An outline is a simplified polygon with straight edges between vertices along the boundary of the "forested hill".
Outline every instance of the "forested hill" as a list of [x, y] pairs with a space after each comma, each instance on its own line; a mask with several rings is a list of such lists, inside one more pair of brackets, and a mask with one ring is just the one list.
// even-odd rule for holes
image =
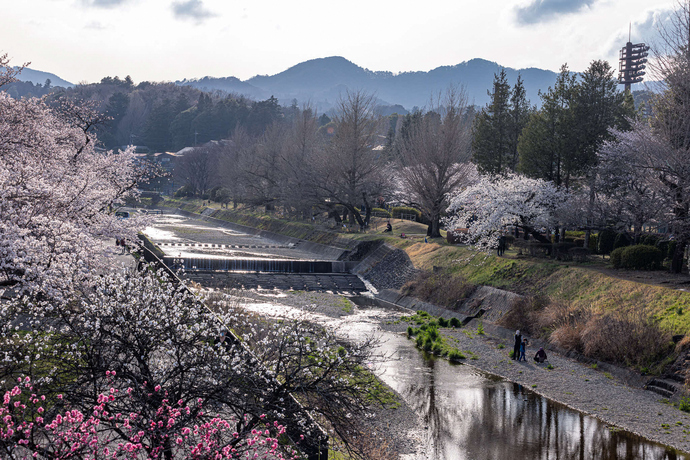
[[[303, 102], [309, 101], [321, 110], [329, 110], [345, 88], [375, 93], [380, 102], [389, 105], [401, 104], [407, 110], [428, 105], [431, 96], [453, 84], [463, 85], [467, 90], [470, 103], [483, 107], [489, 100], [487, 92], [491, 87], [494, 75], [501, 68], [499, 64], [481, 59], [475, 59], [452, 66], [439, 67], [427, 72], [420, 71], [395, 74], [391, 72], [367, 70], [341, 57], [328, 57], [303, 62], [273, 76], [256, 76], [244, 82], [234, 78], [216, 78], [206, 77], [202, 79], [177, 81], [177, 84], [193, 86], [203, 90], [219, 89], [244, 95], [257, 99], [264, 99], [273, 95], [284, 105], [289, 105], [293, 99]], [[519, 70], [506, 68], [509, 83], [514, 85], [518, 75], [522, 75], [528, 98], [534, 104], [538, 104], [538, 90], [544, 91], [555, 82], [556, 72], [533, 68]]]

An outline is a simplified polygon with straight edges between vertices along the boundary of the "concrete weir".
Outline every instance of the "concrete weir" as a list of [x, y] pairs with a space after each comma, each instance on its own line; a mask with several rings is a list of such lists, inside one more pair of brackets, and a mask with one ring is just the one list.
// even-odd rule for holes
[[258, 272], [281, 273], [343, 273], [348, 271], [350, 263], [336, 261], [302, 260], [256, 259], [217, 258], [189, 257], [180, 258], [165, 256], [162, 261], [171, 268], [184, 268], [185, 270], [202, 271]]
[[207, 216], [177, 210], [173, 216], [187, 220], [174, 223], [162, 223], [155, 227], [167, 229], [152, 239], [160, 251], [162, 262], [173, 271], [183, 270], [183, 277], [208, 287], [238, 289], [269, 289], [323, 291], [356, 293], [368, 290], [360, 276], [351, 273], [358, 262], [337, 260], [345, 257], [356, 244], [348, 241], [336, 247], [301, 240], [224, 221]]

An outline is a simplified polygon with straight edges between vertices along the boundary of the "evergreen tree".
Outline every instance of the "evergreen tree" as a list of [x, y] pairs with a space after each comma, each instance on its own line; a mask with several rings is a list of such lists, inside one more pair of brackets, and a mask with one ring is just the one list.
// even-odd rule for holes
[[563, 65], [555, 83], [554, 87], [549, 87], [546, 93], [539, 93], [542, 100], [542, 108], [531, 116], [521, 135], [518, 146], [520, 171], [529, 177], [551, 181], [557, 186], [569, 187], [571, 177], [579, 170], [576, 158], [577, 140], [574, 132], [575, 118], [572, 110], [576, 84], [575, 75], [569, 72], [567, 65]]
[[172, 146], [172, 141], [170, 131], [170, 126], [176, 115], [174, 111], [173, 105], [170, 100], [166, 98], [158, 105], [153, 109], [148, 118], [144, 136], [146, 144], [149, 148], [155, 151], [164, 151], [169, 150]]
[[578, 170], [583, 170], [596, 164], [597, 160], [596, 154], [603, 142], [611, 139], [610, 128], [615, 127], [622, 130], [630, 129], [626, 117], [634, 117], [634, 105], [626, 104], [626, 94], [617, 90], [618, 83], [613, 74], [613, 70], [606, 61], [597, 60], [592, 62], [586, 71], [581, 74], [581, 78], [575, 89], [573, 112], [577, 123], [573, 125], [577, 139], [577, 148], [575, 161]]
[[511, 92], [509, 111], [509, 128], [508, 137], [509, 153], [508, 162], [510, 170], [517, 171], [519, 162], [518, 145], [520, 136], [529, 119], [530, 115], [533, 111], [529, 101], [526, 98], [526, 92], [522, 78], [519, 74], [516, 83]]
[[493, 91], [488, 93], [492, 101], [476, 116], [473, 125], [473, 139], [472, 144], [473, 160], [480, 172], [486, 174], [502, 174], [511, 170], [510, 137], [510, 101], [511, 91], [507, 79], [505, 69], [501, 69], [500, 73], [494, 75]]

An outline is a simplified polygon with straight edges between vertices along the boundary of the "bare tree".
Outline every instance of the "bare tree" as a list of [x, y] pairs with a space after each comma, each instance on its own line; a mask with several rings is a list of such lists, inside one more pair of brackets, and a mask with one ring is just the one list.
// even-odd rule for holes
[[217, 162], [218, 148], [212, 145], [205, 145], [194, 149], [178, 160], [175, 166], [175, 175], [178, 181], [188, 186], [194, 194], [202, 195], [209, 189], [214, 177]]
[[252, 153], [245, 158], [243, 170], [246, 176], [247, 188], [252, 204], [265, 206], [267, 211], [273, 210], [277, 202], [281, 201], [281, 195], [284, 190], [284, 170], [282, 162], [287, 133], [285, 127], [277, 123], [273, 123], [266, 130], [263, 135], [253, 146]]
[[[374, 97], [361, 91], [349, 92], [337, 103], [337, 113], [333, 119], [335, 123], [335, 133], [329, 146], [324, 150], [324, 154], [315, 159], [314, 192], [316, 199], [326, 206], [341, 205], [346, 208], [350, 218], [357, 221], [360, 226], [367, 225], [371, 214], [370, 196], [378, 194], [385, 158], [381, 151], [374, 149], [378, 145], [381, 127], [380, 118], [374, 114]], [[364, 220], [358, 209], [361, 204], [367, 209]]]
[[246, 165], [253, 153], [255, 139], [249, 136], [245, 129], [241, 127], [237, 127], [234, 131], [230, 140], [222, 144], [219, 152], [217, 169], [218, 173], [218, 184], [229, 190], [233, 205], [236, 208], [238, 204], [244, 201], [248, 195], [247, 186], [248, 179], [245, 173]]
[[282, 165], [285, 178], [285, 182], [283, 194], [284, 198], [284, 203], [287, 207], [295, 209], [303, 218], [309, 213], [312, 205], [317, 204], [312, 200], [311, 185], [314, 174], [314, 160], [323, 147], [321, 142], [317, 135], [318, 123], [315, 112], [308, 106], [301, 109], [293, 119], [292, 124], [289, 128], [283, 152]]
[[428, 233], [432, 237], [440, 237], [440, 217], [448, 205], [449, 194], [463, 184], [467, 184], [477, 176], [475, 167], [470, 162], [470, 137], [471, 121], [468, 116], [467, 98], [464, 90], [452, 87], [439, 96], [429, 111], [412, 124], [411, 129], [400, 139], [397, 160], [397, 172], [401, 182], [404, 200], [421, 210], [430, 221]]
[[[651, 120], [652, 132], [648, 134], [640, 128], [634, 131], [639, 140], [642, 167], [649, 168], [656, 172], [656, 176], [663, 185], [672, 203], [672, 230], [676, 237], [676, 247], [671, 266], [672, 272], [681, 272], [685, 249], [690, 240], [690, 1], [684, 0], [677, 3], [677, 7], [670, 20], [659, 28], [659, 39], [653, 48], [654, 57], [650, 67], [656, 79], [661, 82], [661, 90], [652, 102], [654, 115]], [[652, 149], [644, 148], [652, 144]]]

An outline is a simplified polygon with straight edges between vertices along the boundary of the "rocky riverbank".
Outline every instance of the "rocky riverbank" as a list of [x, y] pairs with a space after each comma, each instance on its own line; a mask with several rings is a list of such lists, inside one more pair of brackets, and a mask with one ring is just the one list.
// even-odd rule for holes
[[[671, 446], [685, 453], [690, 453], [690, 413], [683, 412], [654, 393], [628, 385], [623, 379], [611, 372], [593, 367], [550, 351], [549, 362], [553, 368], [532, 362], [517, 362], [510, 359], [508, 354], [512, 346], [510, 337], [503, 338], [498, 334], [491, 334], [491, 328], [487, 323], [484, 334], [478, 334], [475, 322], [461, 329], [443, 329], [442, 333], [467, 355], [473, 357], [466, 364], [522, 385], [541, 395], [598, 418], [615, 429], [624, 429], [656, 442]], [[388, 445], [403, 459], [427, 459], [425, 427], [419, 418], [402, 400], [398, 409], [380, 410], [368, 423], [374, 432], [383, 433]], [[346, 305], [335, 296], [324, 293], [298, 293], [282, 296], [277, 302], [301, 309], [309, 309], [325, 324], [338, 327], [344, 316], [361, 315], [376, 323], [375, 328], [403, 334], [408, 324], [398, 320], [405, 313], [401, 310], [379, 310], [375, 316], [367, 315], [366, 310]], [[271, 300], [253, 292], [250, 296], [253, 300]], [[528, 355], [534, 355], [534, 347], [528, 347]]]

